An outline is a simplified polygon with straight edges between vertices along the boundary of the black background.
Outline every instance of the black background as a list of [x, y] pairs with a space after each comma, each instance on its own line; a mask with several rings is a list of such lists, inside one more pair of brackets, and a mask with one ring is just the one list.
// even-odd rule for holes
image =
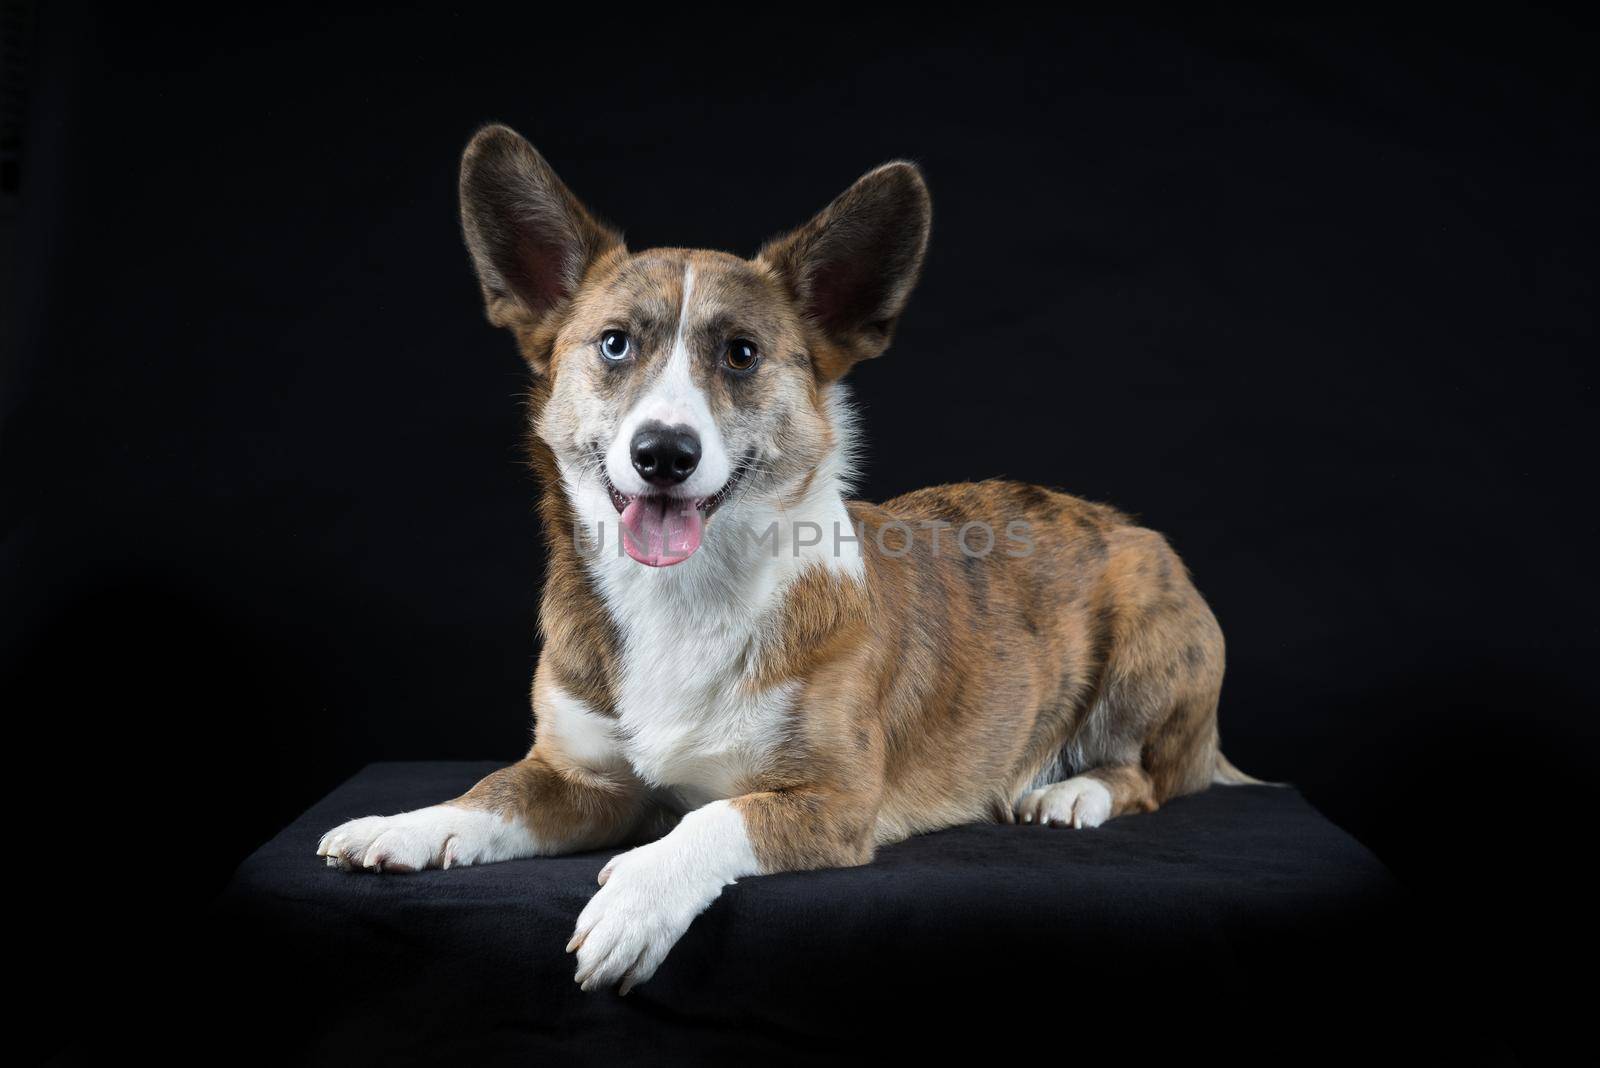
[[[854, 375], [868, 446], [860, 495], [878, 500], [927, 484], [1000, 475], [1053, 485], [1130, 510], [1171, 537], [1223, 624], [1231, 657], [1221, 719], [1228, 756], [1255, 775], [1290, 781], [1383, 857], [1422, 903], [1447, 970], [1521, 1043], [1540, 1042], [1546, 950], [1567, 938], [1563, 873], [1584, 859], [1571, 838], [1595, 739], [1594, 478], [1596, 241], [1595, 34], [1562, 16], [1501, 13], [1475, 22], [998, 18], [957, 27], [792, 9], [787, 22], [689, 21], [678, 11], [553, 22], [533, 4], [518, 13], [445, 9], [330, 16], [314, 7], [167, 19], [48, 7], [37, 24], [6, 322], [0, 474], [3, 690], [21, 821], [7, 834], [43, 905], [79, 907], [63, 951], [37, 964], [44, 1002], [71, 996], [89, 961], [136, 958], [172, 919], [200, 909], [253, 847], [362, 764], [386, 758], [513, 758], [525, 748], [542, 548], [520, 442], [525, 373], [509, 339], [487, 326], [457, 229], [454, 181], [460, 149], [480, 122], [503, 120], [527, 134], [586, 202], [625, 229], [631, 246], [698, 245], [749, 253], [886, 158], [916, 159], [934, 190], [934, 240], [924, 279], [890, 353]], [[148, 906], [119, 896], [127, 879], [158, 890]]]

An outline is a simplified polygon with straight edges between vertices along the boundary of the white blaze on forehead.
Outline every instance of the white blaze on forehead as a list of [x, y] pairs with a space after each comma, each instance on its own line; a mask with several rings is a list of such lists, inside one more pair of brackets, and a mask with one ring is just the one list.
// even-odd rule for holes
[[687, 367], [688, 355], [684, 337], [694, 285], [694, 274], [692, 266], [685, 264], [683, 288], [680, 306], [680, 313], [676, 327], [672, 355], [672, 360], [676, 363], [681, 361]]
[[702, 458], [694, 474], [677, 490], [676, 495], [697, 498], [710, 497], [722, 488], [731, 474], [731, 466], [722, 437], [702, 388], [694, 381], [692, 357], [687, 340], [695, 278], [693, 266], [685, 264], [682, 297], [672, 348], [656, 377], [631, 411], [625, 415], [605, 456], [608, 477], [621, 492], [632, 495], [644, 492], [648, 486], [632, 467], [631, 442], [641, 424], [657, 421], [671, 427], [685, 426], [699, 438]]

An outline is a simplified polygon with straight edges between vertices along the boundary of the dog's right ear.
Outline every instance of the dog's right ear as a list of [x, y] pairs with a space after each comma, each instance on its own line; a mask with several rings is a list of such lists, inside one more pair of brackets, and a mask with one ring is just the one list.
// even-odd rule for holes
[[540, 373], [547, 371], [550, 349], [564, 311], [596, 259], [623, 247], [622, 236], [596, 219], [567, 188], [540, 154], [519, 134], [505, 126], [490, 124], [476, 133], [463, 155], [459, 185], [462, 228], [483, 291], [490, 323], [513, 330], [525, 359]]

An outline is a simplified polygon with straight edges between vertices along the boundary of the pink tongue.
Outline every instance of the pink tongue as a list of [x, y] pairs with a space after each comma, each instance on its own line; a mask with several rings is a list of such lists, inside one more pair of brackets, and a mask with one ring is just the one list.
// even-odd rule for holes
[[639, 496], [630, 501], [621, 514], [623, 547], [633, 559], [646, 565], [660, 567], [680, 563], [700, 547], [703, 527], [700, 513], [692, 500], [650, 496]]

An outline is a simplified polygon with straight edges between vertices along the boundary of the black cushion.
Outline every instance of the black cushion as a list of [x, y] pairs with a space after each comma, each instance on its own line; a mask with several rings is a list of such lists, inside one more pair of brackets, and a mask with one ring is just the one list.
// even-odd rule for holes
[[[694, 924], [651, 981], [624, 997], [578, 991], [564, 946], [608, 851], [397, 876], [339, 872], [313, 854], [321, 834], [348, 818], [409, 810], [456, 796], [497, 764], [381, 763], [364, 769], [247, 859], [218, 904], [216, 1011], [258, 1042], [317, 1061], [584, 1063], [827, 1060], [873, 1048], [900, 1052], [962, 1040], [997, 1048], [1105, 1045], [1140, 1050], [1294, 1042], [1298, 1059], [1333, 1050], [1351, 1031], [1341, 1005], [1359, 980], [1366, 1024], [1403, 996], [1397, 887], [1381, 862], [1287, 787], [1220, 787], [1090, 831], [992, 824], [957, 828], [885, 847], [867, 867], [749, 878], [729, 888]], [[1366, 966], [1381, 941], [1386, 965]]]

